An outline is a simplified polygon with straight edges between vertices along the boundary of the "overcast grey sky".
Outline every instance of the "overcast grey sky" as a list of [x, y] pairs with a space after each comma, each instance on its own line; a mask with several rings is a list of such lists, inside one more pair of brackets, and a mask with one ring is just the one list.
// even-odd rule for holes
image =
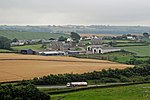
[[38, 25], [51, 24], [61, 25], [66, 24], [79, 24], [88, 25], [92, 24], [121, 25], [150, 25], [150, 0], [0, 0], [0, 24], [12, 24], [21, 25], [34, 24]]

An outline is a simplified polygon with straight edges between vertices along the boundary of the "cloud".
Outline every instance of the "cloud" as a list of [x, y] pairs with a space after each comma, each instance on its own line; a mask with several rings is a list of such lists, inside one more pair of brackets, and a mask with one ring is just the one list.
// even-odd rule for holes
[[105, 24], [124, 25], [122, 24], [129, 25], [150, 25], [150, 10], [149, 12], [150, 7], [150, 5], [149, 7], [150, 1], [148, 0], [0, 0], [0, 12], [1, 14], [0, 19], [0, 23], [3, 24]]

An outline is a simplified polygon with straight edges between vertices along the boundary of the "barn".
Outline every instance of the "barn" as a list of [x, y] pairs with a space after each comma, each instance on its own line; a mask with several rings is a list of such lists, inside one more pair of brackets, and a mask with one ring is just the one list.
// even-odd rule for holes
[[31, 49], [23, 49], [25, 50], [21, 50], [20, 53], [23, 54], [36, 54], [36, 51], [35, 51]]
[[104, 47], [101, 45], [91, 45], [87, 47], [87, 52], [96, 53], [102, 53], [100, 54], [111, 52], [117, 51], [121, 51], [121, 49], [113, 47]]
[[67, 54], [70, 55], [80, 54], [80, 52], [78, 51], [67, 51]]

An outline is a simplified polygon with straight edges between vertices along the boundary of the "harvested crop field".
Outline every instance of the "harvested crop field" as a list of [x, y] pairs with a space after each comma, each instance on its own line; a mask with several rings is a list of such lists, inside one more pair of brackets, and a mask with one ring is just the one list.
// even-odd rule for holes
[[120, 69], [128, 67], [133, 67], [130, 65], [128, 65], [116, 63], [108, 61], [101, 60], [83, 59], [76, 58], [63, 56], [47, 56], [29, 55], [25, 55], [15, 54], [9, 53], [11, 54], [0, 53], [0, 82], [11, 81], [13, 81], [25, 79], [31, 79], [35, 77], [38, 77], [51, 74], [55, 74], [72, 73], [79, 73], [90, 72], [95, 70], [99, 70], [111, 68], [120, 68]]

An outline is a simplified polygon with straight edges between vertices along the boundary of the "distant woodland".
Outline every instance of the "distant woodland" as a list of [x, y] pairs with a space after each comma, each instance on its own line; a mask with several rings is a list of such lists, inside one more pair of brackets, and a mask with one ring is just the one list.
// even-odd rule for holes
[[57, 26], [53, 25], [37, 26], [29, 26], [31, 25], [23, 26], [13, 26], [1, 25], [0, 28], [0, 30], [12, 30], [17, 31], [34, 32], [41, 32], [58, 33], [68, 33], [73, 32], [82, 33], [86, 34], [84, 33], [91, 33], [96, 34], [100, 33], [107, 34], [139, 34], [145, 32], [150, 32], [150, 27], [146, 26], [117, 26], [101, 25], [92, 25], [88, 26], [78, 25], [71, 25]]

